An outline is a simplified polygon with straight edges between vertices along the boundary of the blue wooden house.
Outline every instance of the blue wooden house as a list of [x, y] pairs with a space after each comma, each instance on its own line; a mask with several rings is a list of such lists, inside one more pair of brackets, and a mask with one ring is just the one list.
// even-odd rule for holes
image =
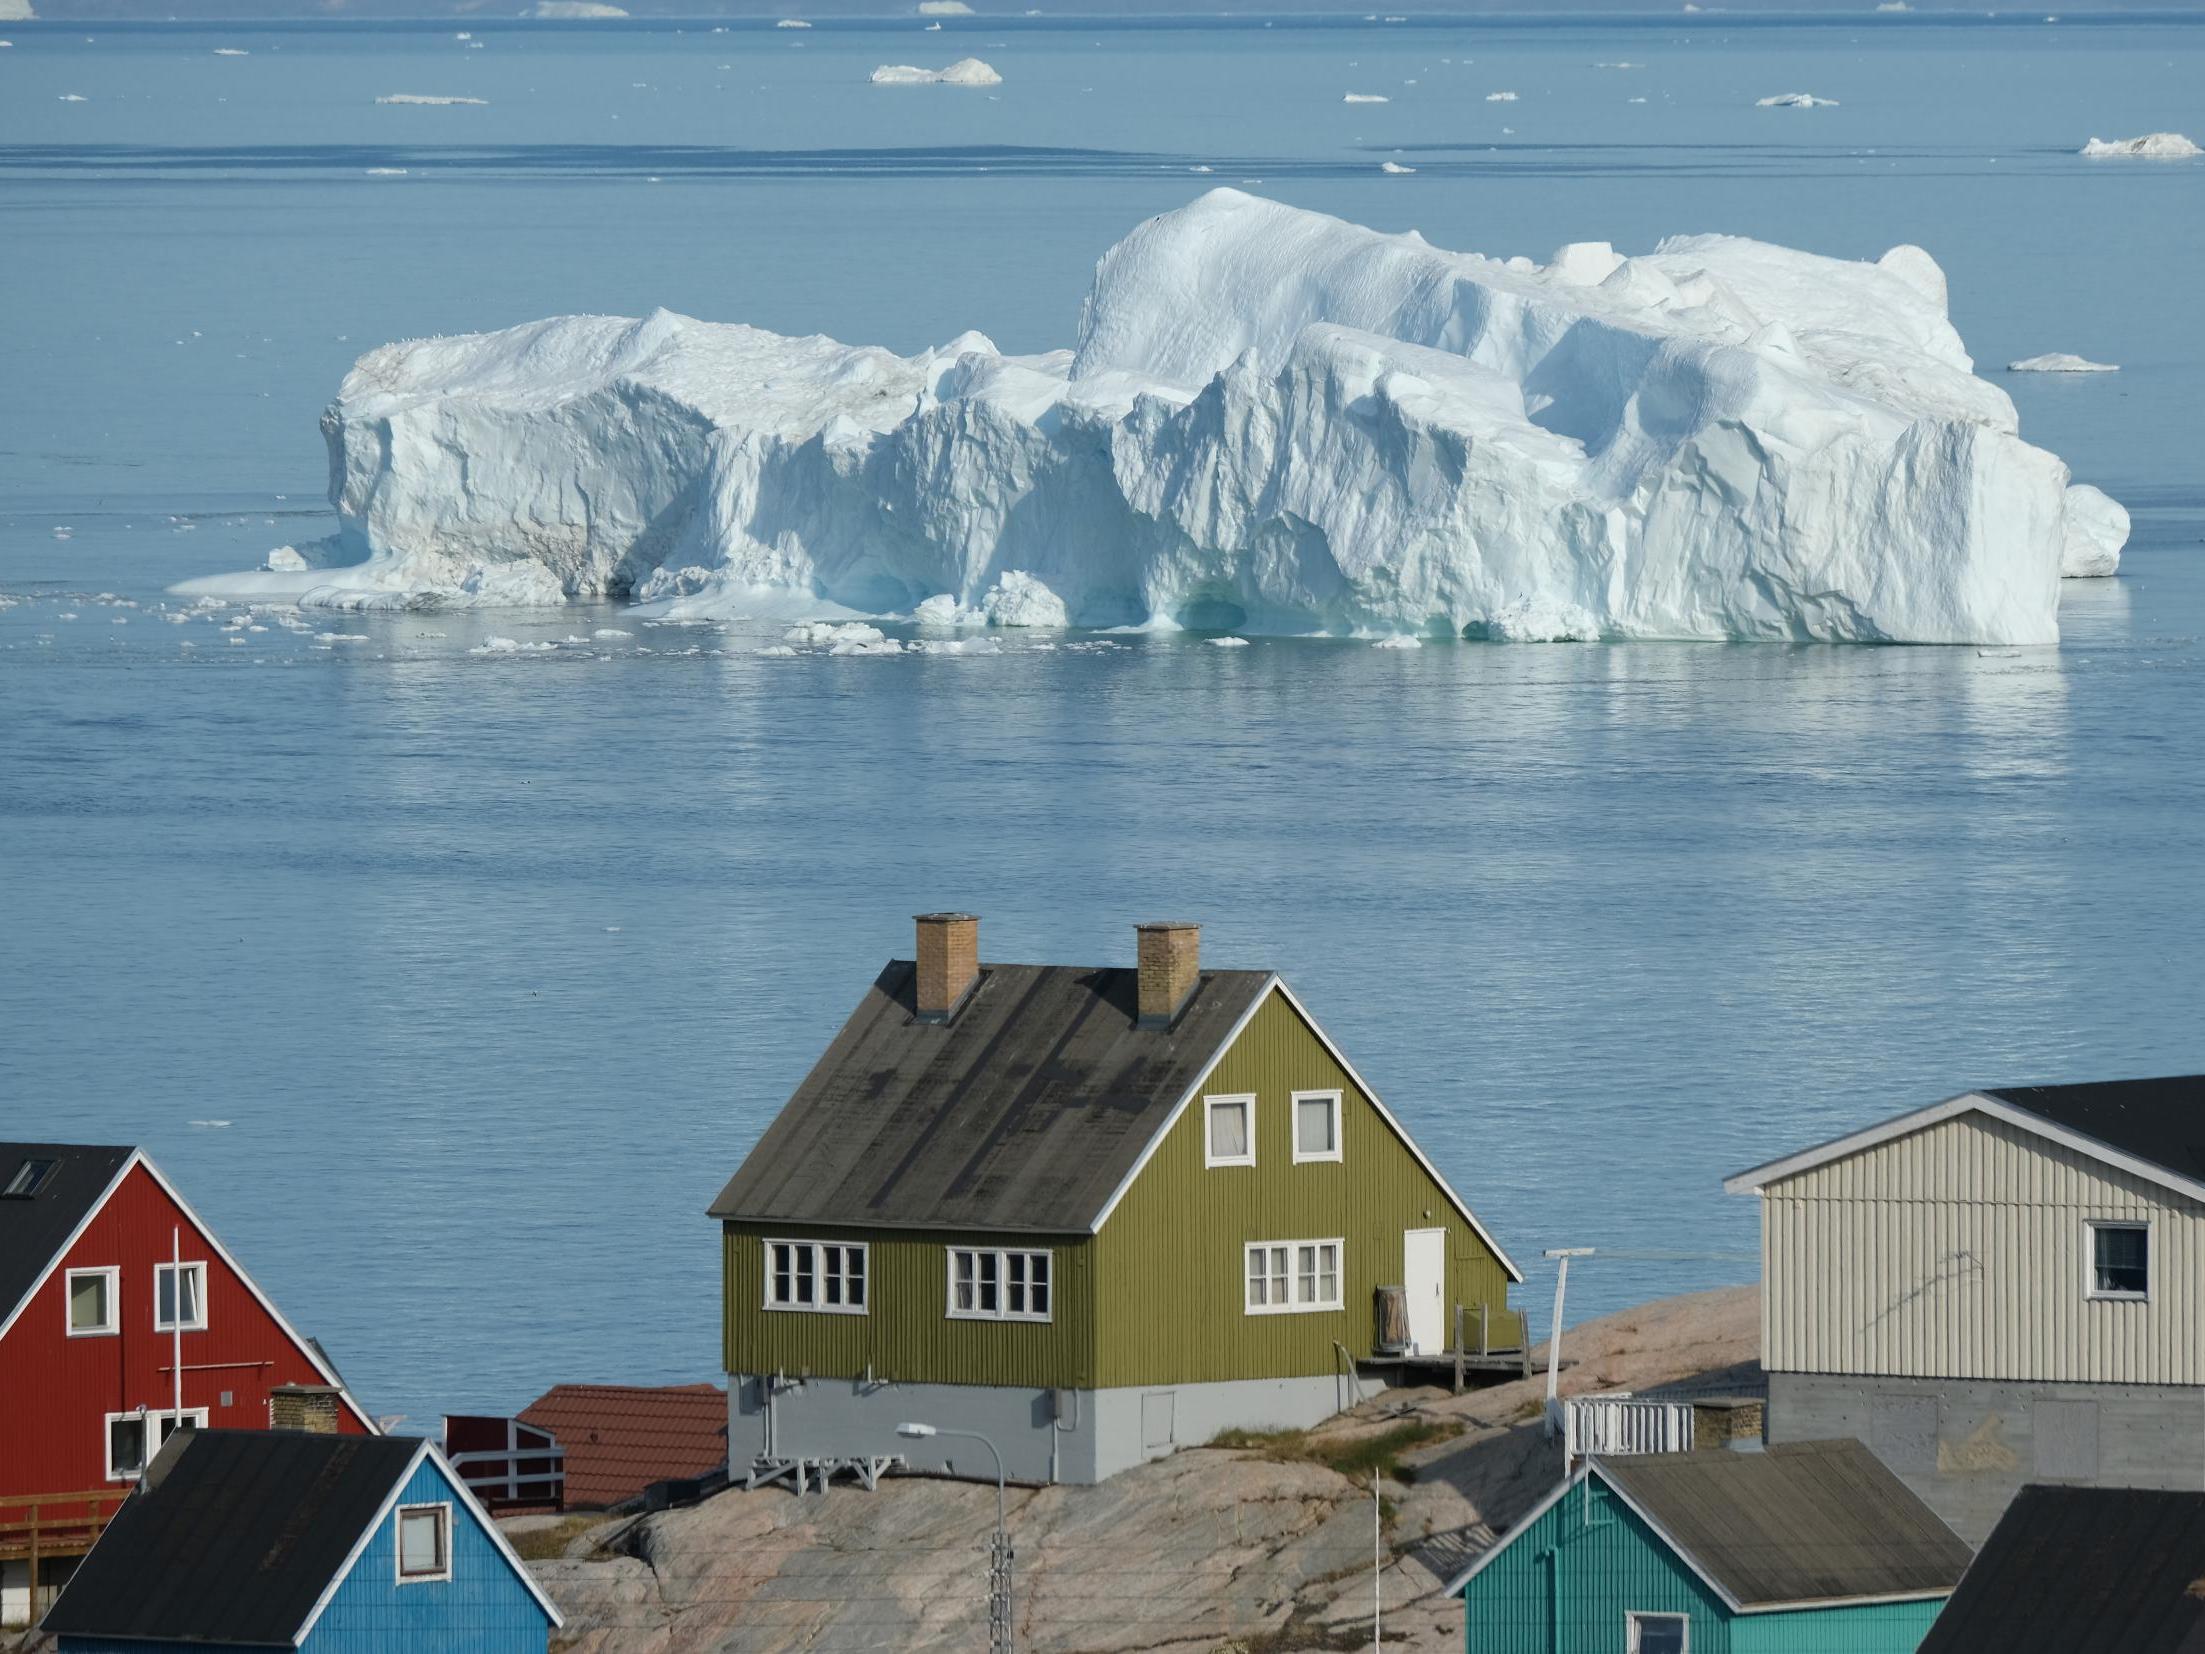
[[559, 1614], [436, 1448], [425, 1440], [259, 1431], [184, 1430], [172, 1436], [42, 1622], [64, 1654], [145, 1654], [164, 1647], [210, 1654], [277, 1648], [336, 1654], [544, 1654]]
[[1476, 1560], [1448, 1589], [1464, 1598], [1466, 1654], [1914, 1654], [1970, 1561], [1970, 1548], [1861, 1444], [1850, 1440], [1780, 1446], [1759, 1454], [1718, 1451], [1592, 1459]]

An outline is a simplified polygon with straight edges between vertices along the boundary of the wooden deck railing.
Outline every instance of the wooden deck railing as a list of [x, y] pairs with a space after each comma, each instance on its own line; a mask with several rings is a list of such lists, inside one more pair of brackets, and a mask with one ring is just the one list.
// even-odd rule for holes
[[34, 1624], [46, 1604], [46, 1593], [41, 1588], [41, 1567], [46, 1559], [80, 1557], [88, 1552], [132, 1490], [126, 1487], [82, 1492], [0, 1496], [0, 1560], [27, 1560], [30, 1584], [30, 1618]]

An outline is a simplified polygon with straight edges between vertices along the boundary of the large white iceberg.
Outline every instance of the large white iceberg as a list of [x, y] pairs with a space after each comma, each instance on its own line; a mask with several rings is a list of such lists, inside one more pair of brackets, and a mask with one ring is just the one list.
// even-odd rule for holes
[[2182, 133], [2158, 132], [2128, 139], [2106, 140], [2092, 137], [2079, 153], [2086, 158], [2190, 159], [2205, 153], [2198, 145]]
[[1199, 624], [1226, 630], [1546, 639], [1643, 637], [2039, 643], [2053, 640], [2062, 561], [2110, 570], [2126, 532], [2119, 508], [2017, 435], [2013, 403], [1973, 369], [1946, 315], [1943, 273], [1916, 247], [1857, 264], [1724, 236], [1675, 237], [1639, 258], [1574, 244], [1545, 265], [1460, 254], [1220, 189], [1140, 227], [1101, 259], [1073, 351], [1007, 357], [977, 333], [916, 356], [676, 316], [559, 318], [489, 334], [388, 344], [361, 357], [323, 418], [340, 529], [318, 568], [227, 577], [188, 589], [346, 607], [633, 597], [670, 614], [824, 616], [971, 613], [1083, 626]]

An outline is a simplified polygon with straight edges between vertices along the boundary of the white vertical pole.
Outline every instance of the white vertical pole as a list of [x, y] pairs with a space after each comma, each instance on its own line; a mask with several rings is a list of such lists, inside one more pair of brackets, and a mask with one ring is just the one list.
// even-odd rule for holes
[[1557, 1398], [1559, 1356], [1564, 1300], [1570, 1256], [1566, 1253], [1560, 1256], [1553, 1317], [1550, 1328], [1549, 1355], [1546, 1390], [1546, 1400], [1551, 1405]]
[[1381, 1522], [1380, 1473], [1374, 1466], [1372, 1475], [1374, 1559], [1373, 1600], [1373, 1652], [1377, 1654], [1381, 1647], [1382, 1573], [1383, 1560]]
[[181, 1352], [181, 1314], [182, 1302], [180, 1240], [180, 1227], [172, 1227], [172, 1387], [173, 1413], [171, 1429], [180, 1427], [183, 1402], [183, 1390]]

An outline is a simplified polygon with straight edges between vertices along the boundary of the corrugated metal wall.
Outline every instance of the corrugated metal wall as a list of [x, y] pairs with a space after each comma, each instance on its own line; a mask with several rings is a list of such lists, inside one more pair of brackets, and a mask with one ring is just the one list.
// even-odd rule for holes
[[[794, 1225], [724, 1224], [725, 1362], [730, 1373], [775, 1372], [854, 1379], [869, 1370], [879, 1380], [1000, 1385], [1040, 1388], [1086, 1388], [1094, 1383], [1092, 1298], [1088, 1284], [1091, 1243], [1088, 1237], [1007, 1237], [906, 1230], [849, 1231]], [[950, 1319], [947, 1314], [946, 1248], [954, 1245], [1014, 1246], [1051, 1252], [1055, 1303], [1049, 1323]], [[767, 1238], [865, 1241], [870, 1245], [870, 1306], [864, 1315], [764, 1309], [765, 1245]]]
[[1691, 1654], [1731, 1654], [1732, 1622], [1721, 1601], [1666, 1548], [1622, 1502], [1595, 1480], [1569, 1491], [1468, 1584], [1463, 1595], [1466, 1654], [1624, 1654], [1630, 1611], [1689, 1615]]
[[[1506, 1308], [1506, 1273], [1283, 997], [1273, 994], [1203, 1087], [1206, 1095], [1256, 1094], [1256, 1166], [1206, 1168], [1200, 1100], [1189, 1106], [1095, 1240], [1097, 1382], [1109, 1386], [1319, 1375], [1337, 1370], [1334, 1340], [1361, 1357], [1373, 1349], [1375, 1287], [1403, 1282], [1403, 1231], [1442, 1227], [1448, 1230], [1446, 1300], [1470, 1305], [1491, 1304], [1495, 1347], [1517, 1344], [1521, 1321]], [[1244, 1305], [1244, 1245], [1248, 1242], [1343, 1238], [1342, 1310], [1249, 1316]], [[1291, 1091], [1337, 1089], [1342, 1092], [1342, 1162], [1292, 1163]]]
[[[2205, 1207], [1991, 1117], [1968, 1113], [1769, 1186], [1764, 1197], [1764, 1361], [1777, 1371], [2156, 1384], [2205, 1383], [2198, 1295], [2205, 1284]], [[2088, 1219], [2141, 1219], [2152, 1223], [2153, 1296], [2150, 1302], [2092, 1300], [2085, 1295]]]
[[1927, 1635], [1946, 1599], [1940, 1598], [1923, 1601], [1863, 1605], [1851, 1608], [1742, 1615], [1731, 1621], [1730, 1654], [1911, 1654]]

